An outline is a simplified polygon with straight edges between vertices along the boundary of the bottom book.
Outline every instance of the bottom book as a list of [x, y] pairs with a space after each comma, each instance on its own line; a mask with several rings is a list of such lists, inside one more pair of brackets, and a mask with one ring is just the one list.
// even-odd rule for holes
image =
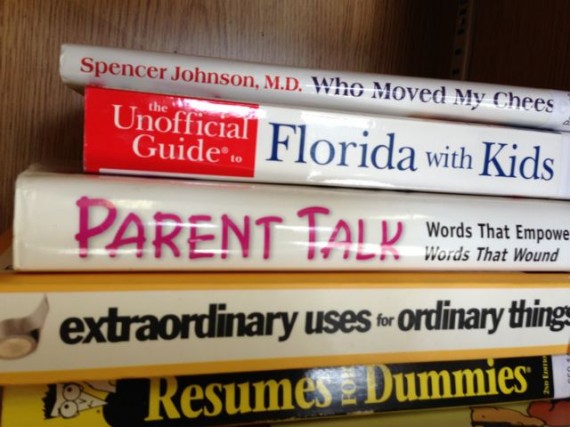
[[[319, 419], [402, 411], [402, 416], [351, 418], [351, 425], [411, 425], [412, 420], [433, 419], [433, 424], [422, 421], [421, 425], [485, 426], [536, 425], [570, 425], [550, 422], [555, 419], [570, 421], [569, 413], [560, 419], [559, 411], [568, 411], [570, 402], [562, 400], [554, 403], [541, 400], [570, 398], [570, 355], [441, 362], [367, 365], [242, 373], [63, 383], [41, 386], [9, 386], [4, 389], [2, 427], [37, 426], [137, 427], [150, 426], [169, 427], [193, 425], [208, 426], [237, 425], [248, 423], [263, 424], [285, 421]], [[533, 410], [525, 414], [498, 406], [502, 403], [522, 401]], [[425, 409], [463, 407], [453, 411], [430, 412]], [[515, 424], [520, 420], [533, 418], [532, 423]], [[458, 421], [469, 418], [471, 424]]]
[[[531, 401], [506, 404], [495, 404], [487, 406], [458, 408], [415, 412], [382, 414], [373, 416], [367, 416], [351, 419], [350, 426], [357, 427], [492, 427], [570, 427], [570, 400]], [[346, 420], [334, 419], [289, 424], [289, 427], [342, 427], [346, 426]]]

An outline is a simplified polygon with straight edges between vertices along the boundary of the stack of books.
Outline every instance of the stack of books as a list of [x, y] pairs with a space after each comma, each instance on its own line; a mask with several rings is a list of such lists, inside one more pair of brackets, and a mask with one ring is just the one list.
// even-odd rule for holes
[[2, 425], [162, 426], [221, 425], [291, 421], [339, 416], [392, 412], [353, 422], [389, 425], [437, 425], [469, 415], [472, 425], [508, 424], [527, 419], [547, 425], [567, 411], [570, 394], [568, 336], [570, 329], [570, 178], [570, 99], [565, 92], [331, 71], [297, 69], [208, 58], [77, 45], [63, 45], [60, 60], [62, 81], [84, 93], [84, 157], [82, 167], [45, 165], [33, 166], [17, 178], [13, 238], [5, 237], [0, 293], [0, 383], [4, 385]]

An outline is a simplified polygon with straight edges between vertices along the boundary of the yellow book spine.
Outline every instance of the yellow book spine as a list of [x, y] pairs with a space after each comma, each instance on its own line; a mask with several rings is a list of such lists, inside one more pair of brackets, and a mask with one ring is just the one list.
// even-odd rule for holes
[[[545, 425], [527, 423], [532, 418], [548, 422], [561, 417], [570, 397], [570, 386], [563, 384], [570, 361], [568, 355], [539, 357], [417, 363], [413, 364], [367, 365], [204, 375], [58, 383], [42, 386], [9, 386], [5, 388], [2, 427], [31, 426], [148, 426], [171, 427], [183, 425], [215, 426], [268, 423], [297, 420], [313, 420], [310, 426], [335, 426], [334, 417], [345, 424], [349, 415], [351, 425], [374, 426], [420, 425], [414, 422], [424, 419], [425, 425], [446, 425], [461, 426], [471, 420], [473, 426], [512, 425], [517, 421], [526, 420], [522, 425]], [[524, 402], [530, 408], [527, 415], [500, 406], [505, 404]], [[368, 414], [379, 414], [375, 417], [359, 417]], [[565, 424], [547, 424], [560, 427]]]

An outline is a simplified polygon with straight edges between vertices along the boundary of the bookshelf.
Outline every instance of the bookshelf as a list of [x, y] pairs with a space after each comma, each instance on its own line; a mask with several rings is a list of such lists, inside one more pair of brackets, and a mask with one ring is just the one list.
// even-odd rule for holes
[[[460, 77], [474, 81], [557, 89], [570, 91], [570, 55], [568, 51], [570, 0], [385, 0], [1, 0], [0, 5], [0, 79], [2, 91], [0, 108], [0, 232], [12, 224], [14, 184], [17, 174], [35, 162], [47, 160], [80, 160], [82, 151], [83, 115], [82, 97], [68, 88], [60, 81], [58, 71], [59, 48], [62, 43], [92, 44], [228, 58], [295, 66], [438, 78]], [[457, 29], [464, 9], [470, 11], [468, 25]], [[461, 61], [457, 61], [458, 53], [464, 53]]]
[[[213, 56], [299, 66], [442, 78], [450, 78], [454, 55], [458, 11], [468, 2], [459, 0], [174, 0], [167, 1], [118, 0], [5, 0], [0, 3], [0, 79], [2, 86], [0, 141], [0, 230], [8, 228], [12, 220], [14, 182], [16, 175], [31, 163], [49, 159], [80, 159], [82, 138], [82, 97], [61, 84], [58, 74], [59, 45], [64, 42], [95, 44]], [[470, 41], [465, 76], [471, 80], [570, 90], [570, 56], [567, 51], [570, 29], [565, 22], [570, 10], [570, 2], [562, 0], [470, 0], [473, 11], [467, 36]]]

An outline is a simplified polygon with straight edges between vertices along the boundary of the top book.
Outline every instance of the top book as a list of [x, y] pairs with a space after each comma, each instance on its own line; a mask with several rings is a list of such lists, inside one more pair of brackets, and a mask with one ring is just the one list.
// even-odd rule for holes
[[340, 71], [308, 69], [213, 58], [95, 46], [65, 44], [61, 46], [60, 73], [63, 82], [77, 90], [89, 85], [120, 89], [211, 98], [324, 108], [389, 115], [436, 118], [570, 131], [570, 92], [480, 83]]

